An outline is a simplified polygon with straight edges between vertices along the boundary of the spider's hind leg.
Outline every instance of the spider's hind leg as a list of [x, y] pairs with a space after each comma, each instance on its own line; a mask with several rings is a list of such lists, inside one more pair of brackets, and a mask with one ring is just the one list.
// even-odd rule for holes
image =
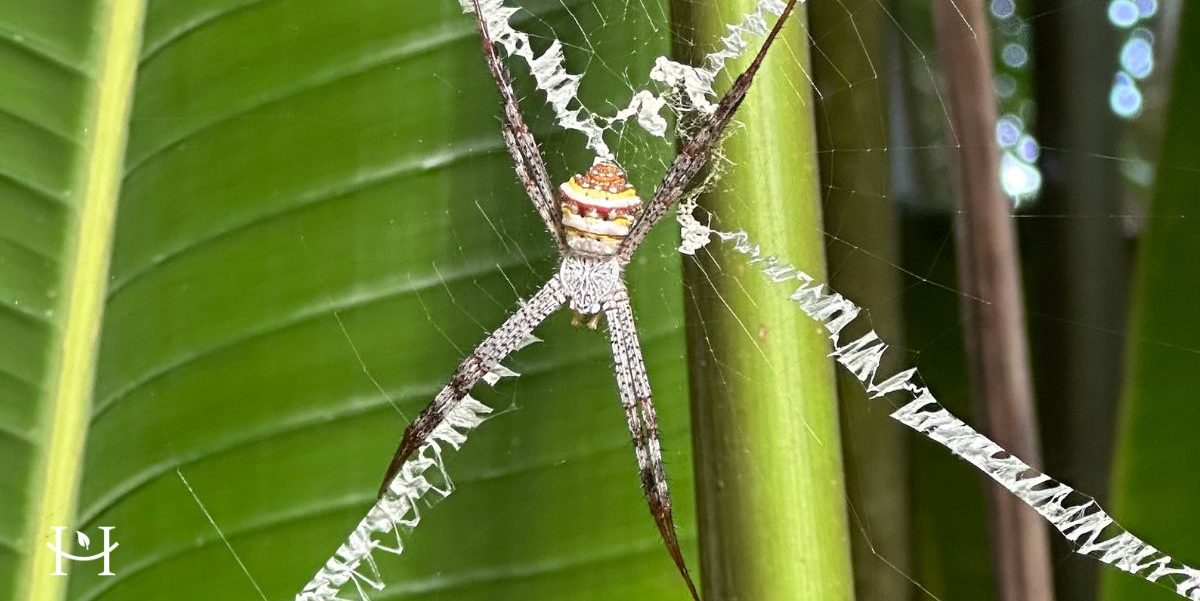
[[607, 304], [604, 314], [607, 318], [617, 381], [636, 455], [644, 494], [657, 527], [671, 557], [687, 585], [693, 599], [699, 601], [700, 596], [688, 570], [679, 544], [673, 517], [670, 495], [661, 448], [656, 414], [651, 397], [650, 387], [634, 323], [632, 309], [626, 292], [622, 287]]
[[407, 460], [424, 444], [455, 407], [467, 397], [472, 387], [510, 354], [519, 348], [536, 327], [563, 304], [567, 297], [559, 278], [555, 276], [548, 281], [529, 301], [525, 303], [467, 357], [461, 363], [449, 382], [405, 430], [401, 442], [388, 467], [378, 493], [381, 498]]

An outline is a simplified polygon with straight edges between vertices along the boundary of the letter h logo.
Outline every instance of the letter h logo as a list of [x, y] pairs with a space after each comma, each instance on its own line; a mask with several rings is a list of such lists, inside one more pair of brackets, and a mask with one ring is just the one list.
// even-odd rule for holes
[[[55, 543], [46, 542], [47, 546], [56, 553], [55, 570], [51, 575], [62, 576], [68, 575], [63, 570], [63, 559], [82, 562], [86, 562], [103, 559], [103, 570], [97, 575], [104, 576], [115, 576], [110, 567], [110, 553], [118, 547], [119, 543], [111, 542], [111, 532], [115, 527], [99, 527], [103, 534], [103, 549], [94, 555], [88, 556], [77, 556], [66, 552], [63, 548], [62, 534], [65, 527], [58, 526], [52, 528], [55, 533]], [[76, 538], [82, 548], [87, 549], [92, 543], [84, 532], [76, 531]]]

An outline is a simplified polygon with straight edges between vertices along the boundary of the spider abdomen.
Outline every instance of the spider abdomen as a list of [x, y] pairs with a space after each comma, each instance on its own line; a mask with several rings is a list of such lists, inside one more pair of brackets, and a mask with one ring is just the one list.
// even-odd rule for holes
[[628, 181], [625, 172], [613, 162], [599, 161], [584, 174], [574, 176], [560, 186], [562, 221], [567, 243], [571, 249], [584, 254], [610, 256], [615, 254], [624, 238], [628, 236], [640, 210], [642, 203], [635, 189]]

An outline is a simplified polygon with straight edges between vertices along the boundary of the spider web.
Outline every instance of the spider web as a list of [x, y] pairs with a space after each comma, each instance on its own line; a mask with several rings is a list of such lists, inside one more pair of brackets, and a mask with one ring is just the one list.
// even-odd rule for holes
[[[918, 263], [854, 240], [860, 225], [847, 219], [881, 220], [868, 212], [834, 212], [821, 231], [831, 248], [831, 277], [837, 282], [840, 272], [866, 273], [893, 280], [907, 298], [930, 299], [948, 308], [970, 296], [955, 287], [944, 257], [954, 226], [943, 218], [951, 204], [948, 189], [921, 179], [945, 169], [962, 147], [942, 99], [931, 35], [908, 10], [878, 2], [854, 9], [830, 0], [837, 8], [825, 8], [826, 29], [810, 35], [813, 66], [802, 80], [790, 82], [798, 99], [814, 104], [821, 131], [825, 204], [856, 204], [885, 216], [898, 205], [938, 225], [932, 248], [917, 249]], [[527, 88], [525, 108], [544, 129], [565, 128], [563, 144], [544, 145], [556, 173], [569, 173], [590, 155], [615, 156], [630, 170], [651, 179], [666, 168], [673, 128], [683, 129], [715, 99], [711, 88], [722, 59], [754, 44], [753, 31], [762, 29], [754, 16], [732, 28], [725, 44], [677, 33], [672, 40], [676, 54], [711, 52], [699, 73], [660, 58], [650, 70], [627, 59], [661, 49], [665, 8], [646, 2], [623, 2], [614, 7], [563, 2], [545, 9], [533, 3], [506, 14], [528, 38], [508, 43], [534, 74], [538, 90]], [[1029, 18], [1020, 15], [1014, 3], [992, 5], [995, 20], [1003, 113], [996, 132], [1003, 149], [1002, 183], [1016, 202], [1035, 202], [1042, 180], [1035, 164], [1042, 150], [1029, 132], [1035, 116], [1030, 95], [1020, 93], [1021, 80], [1028, 86]], [[928, 557], [890, 548], [896, 532], [875, 532], [873, 513], [884, 503], [870, 494], [892, 501], [904, 497], [867, 483], [863, 474], [880, 473], [856, 462], [887, 460], [866, 450], [857, 458], [855, 431], [873, 432], [856, 422], [880, 421], [886, 412], [846, 408], [851, 497], [847, 499], [856, 540], [883, 572], [874, 589], [908, 589], [913, 595], [951, 599], [963, 593], [925, 582], [921, 572], [937, 570]], [[954, 529], [965, 534], [942, 552], [976, 558], [947, 564], [974, 574], [972, 599], [988, 588], [986, 535], [975, 482], [958, 466], [921, 448], [914, 449], [914, 469], [936, 475], [932, 483], [918, 474], [914, 487], [941, 487], [943, 494], [925, 493], [922, 516], [959, 512], [971, 504], [973, 520], [954, 521]], [[951, 320], [913, 337], [924, 345], [892, 348], [906, 356], [895, 363], [920, 366], [931, 353], [959, 354], [951, 345], [961, 324]], [[630, 27], [630, 21], [644, 20], [648, 26], [643, 38], [621, 38], [612, 52], [609, 29]], [[622, 81], [629, 94], [615, 97], [594, 95], [596, 78]], [[872, 47], [862, 36], [869, 23], [884, 25], [886, 45]], [[685, 291], [685, 304], [705, 294], [728, 295], [728, 290], [697, 290], [704, 280], [693, 280]], [[898, 329], [897, 323], [878, 323], [869, 306], [867, 319], [884, 332]], [[964, 21], [961, 44], [974, 43], [976, 37]], [[824, 49], [856, 45], [860, 56], [847, 59], [846, 49]], [[673, 299], [659, 284], [657, 300], [670, 304]], [[944, 360], [936, 359], [930, 372], [948, 372]], [[950, 390], [962, 390], [961, 376], [952, 376]], [[532, 100], [547, 100], [551, 108], [531, 108]], [[1074, 327], [1091, 330], [1108, 326], [1082, 323]], [[730, 223], [718, 215], [706, 215], [714, 223]], [[797, 56], [796, 49], [785, 46], [779, 52]], [[492, 224], [494, 218], [481, 208], [481, 215]], [[1095, 161], [1106, 160], [1100, 153], [1089, 155]], [[529, 72], [518, 66], [518, 80]], [[894, 461], [887, 469], [905, 469]], [[1065, 321], [1069, 316], [1041, 316]], [[1026, 221], [1038, 215], [1017, 215]], [[955, 410], [970, 413], [960, 403]]]
[[[953, 283], [953, 209], [946, 173], [962, 148], [940, 92], [939, 61], [924, 1], [811, 0], [824, 12], [823, 27], [810, 34], [812, 67], [788, 82], [795, 103], [814, 109], [820, 145], [826, 220], [821, 227], [799, 224], [828, 245], [831, 283], [864, 306], [863, 316], [891, 345], [897, 366], [917, 366], [937, 395], [969, 423], [957, 305], [974, 300]], [[611, 379], [603, 337], [551, 323], [541, 335], [553, 345], [536, 345], [511, 362], [524, 376], [475, 393], [495, 411], [449, 470], [459, 488], [454, 502], [429, 512], [413, 548], [401, 561], [380, 563], [388, 594], [491, 598], [551, 591], [562, 575], [590, 569], [590, 588], [577, 598], [621, 599], [622, 581], [655, 583], [666, 599], [684, 593], [645, 515]], [[899, 591], [894, 598], [987, 599], [992, 594], [982, 490], [971, 467], [898, 427], [887, 415], [896, 406], [862, 398], [842, 407], [848, 477], [845, 494], [852, 533], [862, 555], [856, 569], [877, 577], [876, 589]], [[675, 95], [652, 76], [660, 56], [702, 55], [721, 48], [719, 40], [669, 29], [669, 3], [652, 0], [509, 0], [524, 9], [512, 17], [539, 53], [559, 40], [570, 73], [581, 74], [578, 105], [599, 116], [605, 143], [644, 191], [654, 184], [674, 154], [675, 128], [687, 129], [697, 95]], [[419, 286], [410, 325], [434, 355], [461, 358], [553, 269], [543, 235], [519, 191], [468, 188], [446, 228], [452, 241], [433, 265], [432, 286]], [[636, 261], [629, 278], [656, 397], [683, 535], [695, 567], [695, 519], [689, 429], [684, 313], [713, 295], [751, 343], [763, 327], [740, 312], [746, 294], [709, 283], [719, 272], [682, 280], [677, 229], [668, 220]], [[525, 110], [556, 178], [580, 171], [594, 158], [587, 134], [561, 127], [562, 114], [548, 107], [524, 65], [510, 63]], [[373, 389], [390, 401], [410, 381], [438, 380], [446, 374], [405, 372], [388, 359], [389, 349], [357, 344], [367, 326], [334, 310], [336, 334], [348, 343], [347, 370], [361, 370]], [[1034, 306], [1034, 316], [1106, 346], [1124, 346], [1124, 322], [1097, 321]], [[888, 505], [914, 501], [913, 551], [898, 547], [885, 517]], [[888, 249], [874, 246], [862, 230], [863, 222], [886, 225], [903, 213], [906, 231], [921, 232]], [[1106, 212], [1059, 215], [1017, 214], [1017, 224], [1128, 220], [1129, 215]], [[1117, 160], [1102, 148], [1044, 147], [1039, 152], [1107, 167]], [[872, 435], [907, 439], [912, 458], [880, 456], [871, 449]], [[567, 367], [578, 370], [577, 390], [550, 390], [540, 374]], [[497, 147], [481, 142], [498, 160], [470, 177], [491, 181], [512, 181]], [[731, 388], [746, 376], [713, 345], [714, 368]], [[1085, 1], [1065, 14], [1042, 15], [1020, 4], [1025, 24], [1048, 18], [1075, 18], [1100, 4]], [[898, 336], [901, 306], [936, 315]], [[659, 123], [642, 110], [656, 103], [631, 104], [641, 91], [666, 97]], [[702, 215], [716, 230], [744, 230], [737, 213]], [[428, 85], [479, 91], [451, 73], [432, 73]], [[526, 543], [538, 537], [557, 540], [559, 553], [525, 553]], [[550, 498], [583, 497], [568, 509], [546, 505], [542, 488]], [[489, 560], [460, 570], [463, 547]], [[590, 520], [605, 525], [582, 540], [576, 523]], [[1054, 555], [1058, 564], [1090, 566], [1065, 550]], [[799, 58], [805, 50], [783, 43], [775, 54]], [[679, 7], [712, 7], [718, 0], [680, 0]], [[1049, 472], [1073, 478], [1074, 465], [1064, 472], [1050, 456]], [[494, 108], [490, 96], [470, 99], [483, 112]], [[890, 282], [883, 297], [869, 294], [871, 283]], [[977, 38], [964, 22], [960, 44], [973, 44]], [[1018, 110], [1027, 128], [1036, 121], [1027, 106]], [[723, 162], [721, 169], [730, 173], [753, 167]], [[718, 326], [699, 316], [700, 335]], [[880, 29], [883, 43], [872, 43], [872, 26]], [[1142, 117], [1154, 117], [1156, 106], [1148, 101]], [[492, 130], [478, 133], [479, 140], [499, 139]], [[713, 180], [713, 189], [729, 190], [726, 180]], [[461, 540], [463, 523], [469, 524], [470, 540]], [[416, 408], [396, 406], [410, 418]], [[752, 49], [760, 38], [745, 36]], [[480, 61], [476, 80], [486, 77]]]

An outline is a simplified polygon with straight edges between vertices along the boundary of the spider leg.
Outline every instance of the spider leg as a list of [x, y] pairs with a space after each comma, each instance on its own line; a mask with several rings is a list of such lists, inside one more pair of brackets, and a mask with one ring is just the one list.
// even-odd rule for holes
[[485, 61], [503, 102], [504, 112], [502, 126], [502, 135], [506, 146], [512, 158], [515, 170], [532, 203], [560, 249], [565, 248], [565, 240], [561, 225], [561, 216], [556, 199], [555, 189], [535, 139], [525, 123], [505, 65], [499, 56], [481, 13], [478, 0], [472, 0], [476, 22], [479, 30]]
[[709, 160], [713, 146], [717, 143], [744, 99], [768, 51], [795, 7], [797, 0], [789, 0], [785, 9], [777, 20], [752, 62], [739, 76], [706, 121], [687, 141], [669, 168], [654, 194], [617, 252], [622, 263], [627, 263], [656, 223], [662, 219], [670, 208], [683, 194], [694, 178]]
[[629, 300], [625, 290], [620, 290], [605, 309], [615, 366], [615, 373], [622, 403], [635, 450], [644, 494], [665, 546], [685, 581], [694, 600], [699, 601], [700, 597], [688, 570], [679, 544], [673, 517], [670, 494], [663, 461], [656, 414], [652, 401], [649, 380], [646, 372]]
[[474, 385], [510, 354], [515, 351], [540, 323], [564, 303], [567, 294], [556, 275], [546, 283], [529, 301], [525, 302], [495, 331], [490, 335], [466, 358], [460, 364], [449, 382], [406, 429], [401, 442], [388, 467], [379, 492], [380, 497], [404, 463], [415, 450], [419, 448], [450, 411], [467, 395]]

